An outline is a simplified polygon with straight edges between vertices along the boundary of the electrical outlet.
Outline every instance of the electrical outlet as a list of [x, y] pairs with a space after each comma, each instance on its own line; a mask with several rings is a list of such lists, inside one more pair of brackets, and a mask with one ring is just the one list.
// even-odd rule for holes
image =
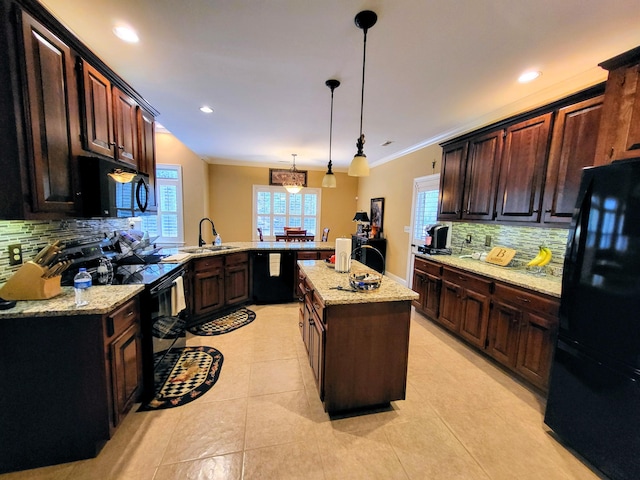
[[485, 240], [485, 246], [490, 248], [492, 239], [490, 235], [486, 235]]
[[14, 244], [8, 246], [9, 254], [9, 265], [19, 265], [23, 263], [22, 250], [21, 244]]
[[469, 235], [467, 235], [465, 240], [467, 244], [470, 244], [472, 240], [472, 237], [470, 233]]

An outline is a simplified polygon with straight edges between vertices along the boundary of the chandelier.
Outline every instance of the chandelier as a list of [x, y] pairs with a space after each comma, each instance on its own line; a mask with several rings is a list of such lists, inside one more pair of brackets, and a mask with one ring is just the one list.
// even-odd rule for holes
[[296, 169], [295, 161], [297, 154], [292, 154], [293, 160], [293, 164], [286, 178], [282, 183], [286, 190], [290, 193], [294, 194], [299, 192], [303, 188], [303, 184], [302, 180], [303, 174]]

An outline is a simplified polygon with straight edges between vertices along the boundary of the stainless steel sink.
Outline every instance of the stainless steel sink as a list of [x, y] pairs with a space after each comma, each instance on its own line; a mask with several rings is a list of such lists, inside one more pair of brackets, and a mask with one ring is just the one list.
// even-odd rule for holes
[[211, 251], [217, 251], [228, 250], [238, 248], [233, 246], [223, 245], [215, 245], [213, 246], [204, 246], [200, 247], [196, 246], [192, 246], [179, 248], [180, 251], [187, 253], [205, 253]]

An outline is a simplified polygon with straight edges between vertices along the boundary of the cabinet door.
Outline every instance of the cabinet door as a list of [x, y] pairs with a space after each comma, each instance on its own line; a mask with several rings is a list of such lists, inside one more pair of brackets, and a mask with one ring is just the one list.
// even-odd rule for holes
[[467, 289], [464, 293], [464, 301], [460, 323], [460, 335], [471, 343], [480, 348], [484, 348], [486, 344], [489, 317], [490, 303], [490, 296], [486, 294]]
[[110, 157], [114, 156], [113, 112], [112, 107], [111, 84], [108, 79], [93, 67], [85, 62], [82, 62], [84, 94], [84, 146], [87, 150]]
[[437, 318], [438, 322], [455, 332], [459, 332], [460, 317], [462, 309], [462, 297], [463, 289], [456, 284], [443, 279], [440, 300], [440, 314]]
[[468, 142], [462, 142], [444, 147], [443, 152], [440, 183], [438, 219], [443, 220], [460, 219], [464, 185], [464, 177], [467, 154]]
[[243, 263], [240, 264], [225, 267], [225, 303], [227, 306], [244, 302], [249, 299], [249, 267], [248, 263]]
[[420, 296], [416, 299], [412, 300], [412, 304], [417, 310], [423, 311], [425, 302], [426, 294], [427, 281], [425, 273], [414, 269], [413, 275], [412, 286], [412, 290]]
[[640, 65], [635, 59], [635, 65], [622, 66], [610, 71], [606, 86], [601, 126], [597, 144], [596, 165], [608, 164], [615, 160], [640, 157]]
[[558, 110], [554, 126], [547, 170], [543, 205], [544, 205], [543, 219], [544, 223], [570, 223], [579, 189], [582, 168], [593, 165], [595, 160], [596, 145], [604, 97], [602, 95]]
[[155, 193], [150, 197], [154, 204], [150, 207], [157, 207], [156, 176], [155, 139], [155, 120], [153, 116], [142, 109], [138, 107], [138, 170], [149, 175], [149, 186]]
[[487, 348], [487, 352], [497, 360], [503, 364], [513, 368], [516, 364], [520, 327], [520, 323], [522, 315], [520, 310], [508, 304], [494, 299], [491, 309], [489, 324], [489, 336]]
[[27, 129], [30, 151], [31, 197], [32, 211], [40, 212], [72, 213], [76, 211], [78, 198], [76, 194], [79, 190], [76, 176], [77, 166], [74, 154], [80, 135], [77, 83], [74, 74], [74, 63], [70, 49], [55, 36], [30, 16], [22, 12], [22, 25], [25, 54], [26, 80], [26, 91], [25, 100], [27, 104], [29, 125]]
[[520, 334], [516, 370], [534, 384], [543, 389], [547, 389], [554, 345], [555, 324], [554, 320], [536, 313], [527, 312], [524, 316]]
[[321, 319], [314, 312], [310, 318], [309, 333], [309, 360], [316, 380], [321, 400], [324, 396], [323, 388], [324, 352], [324, 343], [325, 331]]
[[127, 94], [116, 87], [112, 87], [112, 93], [114, 116], [114, 136], [116, 144], [116, 159], [129, 164], [138, 170], [137, 151], [138, 138], [137, 125], [137, 106], [134, 100]]
[[215, 312], [224, 306], [224, 267], [220, 265], [206, 270], [196, 271], [194, 275], [194, 306], [195, 314], [197, 315]]
[[495, 202], [499, 170], [499, 164], [502, 151], [502, 145], [504, 130], [498, 130], [481, 136], [470, 141], [466, 167], [462, 219], [479, 220], [493, 220], [495, 212]]
[[551, 118], [552, 113], [544, 115], [507, 127], [504, 148], [500, 169], [500, 178], [498, 191], [497, 220], [539, 222], [547, 153], [550, 134]]
[[110, 346], [112, 381], [114, 417], [114, 426], [117, 426], [124, 415], [135, 401], [142, 381], [142, 375], [141, 338], [139, 332], [139, 326], [136, 321], [128, 327]]

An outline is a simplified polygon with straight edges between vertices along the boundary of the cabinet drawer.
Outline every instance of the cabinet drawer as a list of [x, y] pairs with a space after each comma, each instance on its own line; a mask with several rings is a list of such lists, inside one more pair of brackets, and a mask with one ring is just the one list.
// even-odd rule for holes
[[248, 252], [240, 252], [242, 253], [237, 253], [224, 256], [225, 266], [232, 266], [241, 264], [249, 262]]
[[415, 270], [417, 270], [436, 276], [440, 276], [442, 273], [442, 269], [443, 269], [442, 265], [431, 262], [415, 256], [415, 261], [414, 266]]
[[297, 260], [316, 260], [320, 257], [319, 256], [317, 251], [301, 251], [297, 252]]
[[224, 266], [224, 256], [217, 256], [213, 257], [207, 257], [194, 260], [194, 269], [196, 272], [210, 270], [210, 269], [221, 268]]
[[535, 311], [537, 313], [552, 316], [557, 316], [559, 308], [559, 300], [547, 297], [533, 292], [529, 292], [522, 289], [512, 287], [501, 284], [495, 284], [494, 298], [499, 298], [512, 305], [523, 309]]
[[459, 271], [447, 268], [443, 268], [442, 279], [450, 282], [464, 288], [473, 290], [480, 293], [490, 293], [493, 282], [474, 275], [463, 273]]
[[336, 252], [333, 250], [323, 250], [319, 252], [319, 259], [322, 260], [328, 259]]
[[138, 320], [139, 306], [138, 297], [136, 297], [124, 304], [107, 316], [105, 334], [107, 338], [110, 338], [118, 335], [125, 330], [132, 324]]

